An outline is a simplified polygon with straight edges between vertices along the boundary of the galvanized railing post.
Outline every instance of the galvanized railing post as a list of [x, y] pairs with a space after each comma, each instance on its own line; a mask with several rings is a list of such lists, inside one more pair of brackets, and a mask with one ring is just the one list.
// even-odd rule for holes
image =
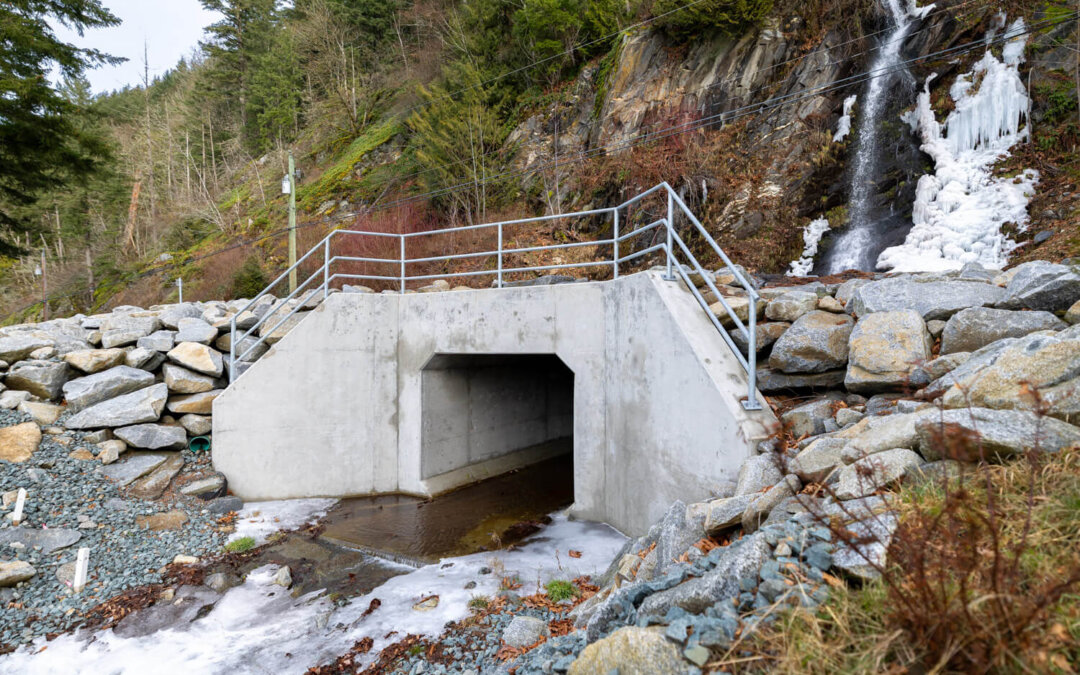
[[229, 380], [230, 384], [234, 382], [236, 378], [236, 372], [237, 368], [235, 360], [236, 336], [236, 313], [230, 320], [230, 341]]
[[675, 279], [672, 268], [674, 255], [673, 246], [673, 232], [674, 202], [670, 187], [668, 187], [667, 194], [668, 195], [666, 232], [667, 236], [667, 256], [666, 267], [667, 265], [665, 280], [670, 281], [674, 281]]
[[620, 230], [619, 225], [619, 211], [617, 207], [613, 211], [613, 278], [618, 278], [619, 274], [619, 234]]
[[749, 302], [748, 307], [748, 333], [747, 337], [748, 349], [747, 359], [748, 363], [748, 396], [743, 405], [745, 410], [761, 410], [761, 403], [757, 400], [756, 387], [756, 324], [757, 302], [758, 297], [753, 288], [747, 288]]
[[503, 288], [503, 225], [500, 221], [497, 226], [497, 288]]
[[406, 275], [405, 250], [405, 238], [404, 234], [399, 234], [400, 248], [400, 293], [404, 295], [406, 288], [406, 283], [405, 279]]
[[329, 293], [329, 278], [330, 256], [330, 241], [332, 234], [325, 239], [323, 274], [323, 297], [325, 301]]

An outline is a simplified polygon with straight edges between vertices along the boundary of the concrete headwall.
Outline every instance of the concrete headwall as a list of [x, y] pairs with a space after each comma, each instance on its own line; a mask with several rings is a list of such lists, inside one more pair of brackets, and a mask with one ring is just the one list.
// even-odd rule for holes
[[245, 499], [361, 495], [395, 492], [431, 495], [543, 459], [546, 449], [489, 456], [470, 464], [425, 457], [425, 431], [425, 389], [434, 369], [424, 370], [437, 355], [556, 355], [573, 373], [574, 514], [607, 522], [629, 534], [641, 534], [675, 499], [698, 500], [708, 497], [722, 481], [733, 479], [755, 444], [777, 426], [771, 411], [746, 412], [742, 407], [746, 378], [735, 358], [691, 296], [653, 271], [604, 282], [407, 295], [333, 294], [214, 402], [214, 465], [228, 477], [231, 489]]

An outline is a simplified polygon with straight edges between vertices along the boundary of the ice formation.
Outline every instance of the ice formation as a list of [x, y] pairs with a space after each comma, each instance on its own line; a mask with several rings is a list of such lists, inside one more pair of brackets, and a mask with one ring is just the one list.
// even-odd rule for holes
[[787, 274], [789, 276], [802, 277], [810, 274], [814, 264], [814, 259], [817, 253], [822, 236], [830, 229], [829, 221], [823, 217], [812, 221], [804, 228], [803, 236], [804, 240], [804, 251], [800, 258], [790, 263], [790, 269]]
[[[336, 606], [323, 590], [296, 597], [272, 581], [278, 566], [266, 565], [250, 572], [242, 585], [228, 590], [209, 612], [189, 624], [175, 626], [140, 637], [121, 638], [112, 630], [61, 636], [47, 643], [43, 638], [4, 657], [0, 664], [0, 673], [31, 675], [59, 673], [86, 673], [178, 675], [257, 672], [302, 675], [309, 667], [333, 660], [366, 636], [373, 638], [373, 649], [357, 662], [357, 671], [370, 664], [382, 649], [409, 634], [439, 636], [447, 622], [459, 620], [469, 615], [468, 603], [473, 595], [495, 595], [503, 576], [517, 575], [523, 584], [522, 593], [533, 593], [552, 578], [567, 579], [601, 573], [625, 543], [627, 538], [606, 525], [570, 520], [562, 514], [554, 516], [552, 523], [513, 551], [499, 551], [446, 559], [418, 569], [402, 568], [403, 573], [343, 606]], [[417, 602], [434, 594], [440, 597], [436, 607], [425, 612], [413, 608]], [[381, 602], [375, 611], [365, 614], [375, 598]], [[580, 558], [569, 557], [568, 550], [580, 551]], [[465, 588], [469, 581], [476, 581], [476, 588]]]
[[838, 122], [836, 131], [833, 137], [833, 142], [841, 142], [849, 135], [851, 128], [851, 112], [853, 107], [857, 100], [857, 95], [852, 95], [844, 99], [842, 115]]
[[246, 503], [237, 516], [234, 532], [229, 537], [230, 541], [251, 536], [258, 545], [264, 543], [269, 535], [279, 530], [292, 530], [312, 522], [323, 516], [339, 500], [322, 498], [297, 499]]
[[1027, 204], [1038, 180], [1038, 173], [1030, 168], [1013, 177], [994, 177], [991, 169], [1017, 143], [1029, 137], [1026, 121], [1031, 101], [1018, 71], [1026, 43], [1024, 22], [1020, 18], [1009, 26], [1000, 61], [989, 49], [969, 73], [959, 76], [949, 92], [956, 105], [943, 124], [938, 122], [931, 107], [929, 89], [932, 75], [918, 98], [914, 115], [904, 119], [915, 126], [922, 139], [922, 148], [935, 162], [935, 172], [919, 178], [913, 210], [913, 227], [902, 245], [887, 248], [878, 259], [877, 268], [902, 272], [955, 270], [972, 261], [993, 268], [1001, 268], [1017, 245], [1002, 232], [1003, 225], [1013, 223], [1021, 231], [1027, 227]]

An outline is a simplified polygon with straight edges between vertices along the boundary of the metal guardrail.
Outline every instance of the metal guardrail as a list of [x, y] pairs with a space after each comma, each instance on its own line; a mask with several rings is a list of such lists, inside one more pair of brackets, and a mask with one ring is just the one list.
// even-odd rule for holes
[[[230, 321], [230, 383], [237, 378], [236, 362], [243, 360], [301, 309], [321, 293], [324, 300], [328, 296], [333, 282], [340, 279], [395, 282], [401, 294], [406, 292], [408, 282], [450, 277], [495, 276], [496, 288], [503, 288], [506, 274], [610, 266], [614, 278], [618, 278], [621, 264], [663, 251], [666, 259], [666, 280], [675, 281], [678, 274], [748, 374], [748, 393], [743, 405], [746, 410], [761, 410], [756, 391], [756, 304], [759, 297], [750, 281], [742, 274], [669, 184], [663, 182], [614, 207], [404, 234], [343, 230], [334, 230], [236, 313]], [[612, 218], [612, 235], [609, 239], [506, 249], [503, 229], [507, 226], [604, 215]], [[746, 292], [749, 305], [746, 323], [739, 318], [674, 226], [675, 220], [680, 213], [691, 224], [693, 232], [700, 236], [727, 267]], [[412, 239], [461, 232], [493, 229], [497, 232], [497, 246], [495, 250], [410, 258], [406, 254], [406, 243]], [[611, 260], [606, 260], [522, 267], [504, 267], [506, 255], [604, 245], [612, 246]], [[278, 300], [250, 327], [238, 335], [237, 319], [317, 252], [322, 252], [322, 264], [287, 296]], [[335, 237], [352, 236], [395, 239], [399, 242], [397, 258], [378, 258], [331, 255], [331, 245]], [[667, 216], [630, 231], [620, 233], [621, 214], [628, 208], [658, 193], [666, 198]], [[409, 264], [462, 260], [495, 256], [496, 268], [438, 274], [408, 274]], [[690, 276], [697, 274], [721, 305], [749, 346], [745, 357], [713, 312]], [[391, 265], [399, 272], [395, 275], [330, 273], [335, 263], [378, 263]], [[620, 245], [629, 240], [662, 227], [666, 233], [665, 241], [627, 255], [620, 255]], [[253, 334], [295, 300], [295, 305], [263, 335], [252, 340]], [[678, 260], [684, 258], [690, 269]]]

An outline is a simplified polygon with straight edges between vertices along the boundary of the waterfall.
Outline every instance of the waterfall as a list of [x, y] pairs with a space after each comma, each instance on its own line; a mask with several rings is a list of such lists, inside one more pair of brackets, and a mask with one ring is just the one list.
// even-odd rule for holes
[[857, 118], [857, 144], [850, 174], [849, 223], [846, 229], [833, 243], [824, 270], [828, 275], [849, 269], [872, 270], [876, 259], [873, 247], [876, 232], [872, 212], [881, 142], [881, 125], [892, 83], [896, 81], [898, 73], [894, 72], [901, 59], [902, 46], [912, 27], [914, 17], [921, 16], [933, 6], [915, 9], [913, 1], [910, 13], [900, 0], [884, 0], [891, 17], [892, 27], [879, 47], [871, 68], [871, 73]]

